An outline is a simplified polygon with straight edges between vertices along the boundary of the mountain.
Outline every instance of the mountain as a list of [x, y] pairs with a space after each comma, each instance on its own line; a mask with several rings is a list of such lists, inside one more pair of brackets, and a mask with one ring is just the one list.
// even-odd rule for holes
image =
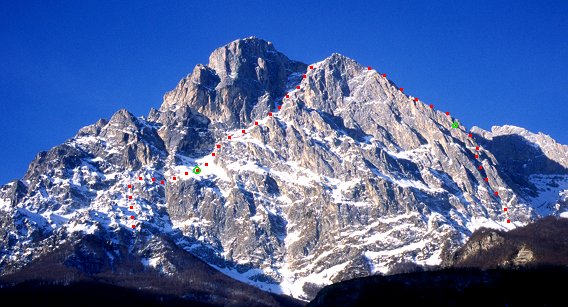
[[[166, 94], [159, 110], [151, 109], [147, 117], [136, 117], [125, 109], [82, 129], [65, 143], [37, 155], [23, 178], [0, 187], [0, 268], [2, 276], [15, 276], [47, 258], [62, 270], [69, 269], [83, 277], [116, 276], [150, 271], [176, 279], [189, 269], [185, 260], [194, 256], [227, 275], [267, 291], [309, 300], [325, 284], [388, 271], [403, 261], [425, 265], [439, 265], [462, 246], [475, 230], [483, 226], [504, 230], [524, 225], [538, 217], [566, 213], [568, 149], [546, 136], [511, 127], [495, 128], [489, 133], [479, 128], [451, 127], [458, 119], [408, 95], [384, 74], [337, 53], [310, 66], [287, 58], [269, 42], [254, 37], [235, 41], [212, 52], [207, 65], [199, 65], [172, 90]], [[97, 237], [97, 244], [84, 244], [85, 238]]]

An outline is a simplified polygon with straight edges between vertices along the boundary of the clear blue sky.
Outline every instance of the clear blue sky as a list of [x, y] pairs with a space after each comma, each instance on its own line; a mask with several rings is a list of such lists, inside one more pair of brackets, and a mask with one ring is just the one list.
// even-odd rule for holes
[[47, 150], [74, 135], [78, 129], [101, 118], [109, 118], [117, 109], [126, 108], [136, 115], [146, 115], [151, 107], [159, 107], [163, 94], [174, 87], [197, 63], [206, 63], [211, 50], [236, 39], [254, 35], [272, 41], [277, 49], [294, 59], [309, 63], [321, 60], [336, 51], [385, 73], [408, 93], [455, 115], [468, 127], [475, 125], [488, 129], [493, 125], [512, 124], [548, 134], [564, 144], [568, 142], [568, 1], [445, 1], [434, 3], [427, 1], [327, 1], [323, 4], [314, 4], [309, 1], [283, 1], [277, 5], [264, 1], [240, 3], [233, 1], [131, 1], [83, 1], [1, 1], [0, 13], [0, 184], [22, 176], [37, 152]]

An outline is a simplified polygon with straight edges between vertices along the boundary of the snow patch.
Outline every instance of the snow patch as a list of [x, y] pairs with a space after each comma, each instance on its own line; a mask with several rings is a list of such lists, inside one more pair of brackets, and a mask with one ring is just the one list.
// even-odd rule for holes
[[153, 257], [151, 258], [142, 258], [141, 261], [142, 264], [147, 267], [157, 268], [160, 262], [160, 258], [158, 257]]
[[556, 209], [555, 205], [563, 196], [568, 190], [568, 175], [546, 175], [531, 175], [529, 178], [530, 182], [534, 184], [538, 191], [538, 196], [529, 198], [531, 204], [535, 209], [538, 215], [543, 216], [549, 215], [555, 213]]

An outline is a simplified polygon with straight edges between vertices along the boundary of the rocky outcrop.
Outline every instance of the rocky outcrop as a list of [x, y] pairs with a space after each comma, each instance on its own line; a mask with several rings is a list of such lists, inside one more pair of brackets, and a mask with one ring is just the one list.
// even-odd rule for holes
[[465, 267], [470, 267], [486, 269], [527, 267], [550, 266], [556, 265], [565, 266], [568, 261], [568, 256], [565, 251], [568, 247], [568, 240], [566, 240], [568, 222], [565, 218], [548, 217], [522, 227], [507, 232], [488, 229], [481, 229], [473, 233], [466, 243], [457, 250], [455, 254], [444, 262], [444, 266]]
[[518, 252], [515, 257], [515, 258], [512, 259], [512, 263], [516, 266], [523, 266], [529, 264], [534, 261], [535, 261], [535, 257], [533, 251], [531, 251], [528, 247], [523, 245]]
[[501, 247], [505, 242], [505, 238], [501, 234], [496, 231], [487, 229], [479, 231], [482, 233], [476, 233], [476, 236], [472, 236], [464, 246], [460, 248], [459, 258], [464, 259], [475, 257], [480, 257], [484, 258], [483, 254], [492, 249]]

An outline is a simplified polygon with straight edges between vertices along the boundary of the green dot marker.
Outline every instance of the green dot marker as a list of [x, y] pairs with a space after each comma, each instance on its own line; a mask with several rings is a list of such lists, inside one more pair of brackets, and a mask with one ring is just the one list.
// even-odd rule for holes
[[201, 170], [198, 166], [195, 166], [193, 169], [193, 173], [196, 174], [200, 174]]
[[459, 124], [458, 121], [454, 121], [456, 122], [452, 123], [452, 128], [459, 128]]

